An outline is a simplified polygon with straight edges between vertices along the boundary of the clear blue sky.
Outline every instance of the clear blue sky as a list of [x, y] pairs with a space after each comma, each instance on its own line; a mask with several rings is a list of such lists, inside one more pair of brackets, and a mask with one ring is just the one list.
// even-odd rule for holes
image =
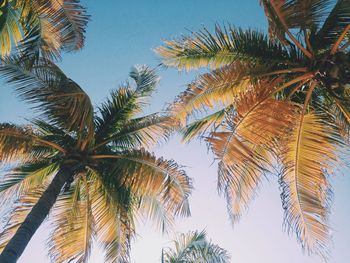
[[[61, 65], [67, 75], [79, 83], [93, 99], [94, 103], [98, 103], [106, 97], [109, 90], [116, 88], [126, 78], [131, 66], [135, 64], [145, 64], [156, 66], [160, 61], [151, 50], [161, 44], [163, 39], [168, 39], [200, 28], [203, 24], [212, 29], [215, 22], [229, 22], [238, 26], [266, 29], [266, 22], [258, 0], [180, 0], [174, 1], [162, 0], [106, 1], [82, 0], [92, 17], [87, 33], [86, 46], [81, 52], [64, 56]], [[320, 258], [304, 255], [295, 238], [289, 236], [282, 231], [283, 216], [278, 187], [274, 178], [264, 184], [257, 199], [252, 203], [249, 211], [233, 229], [229, 223], [223, 199], [218, 197], [216, 190], [216, 163], [212, 164], [213, 157], [207, 151], [205, 145], [195, 141], [188, 145], [181, 144], [179, 138], [175, 136], [169, 143], [155, 149], [158, 155], [174, 159], [185, 166], [189, 176], [195, 178], [195, 189], [191, 200], [192, 218], [178, 220], [175, 231], [187, 232], [189, 230], [206, 229], [212, 240], [231, 252], [233, 263], [316, 263], [323, 262]], [[349, 199], [350, 179], [344, 171], [344, 175], [340, 175], [333, 179], [335, 196], [331, 220], [334, 233], [334, 241], [330, 263], [350, 263], [350, 204]], [[153, 263], [160, 262], [161, 247], [170, 245], [167, 241], [172, 237], [162, 236], [150, 223], [138, 225], [138, 241], [133, 245], [132, 254], [133, 263]], [[159, 71], [162, 78], [160, 86], [152, 101], [149, 111], [161, 110], [167, 102], [171, 102], [177, 94], [185, 89], [185, 85], [194, 77], [196, 73], [179, 73], [173, 69]], [[3, 87], [1, 91], [0, 104], [0, 121], [24, 122], [24, 118], [29, 118], [35, 115], [22, 104], [18, 102], [8, 88]], [[27, 248], [20, 261], [22, 263], [42, 263], [50, 262], [46, 256], [45, 241], [48, 231], [48, 225], [43, 225]], [[91, 259], [91, 263], [103, 262], [101, 251], [94, 249]]]

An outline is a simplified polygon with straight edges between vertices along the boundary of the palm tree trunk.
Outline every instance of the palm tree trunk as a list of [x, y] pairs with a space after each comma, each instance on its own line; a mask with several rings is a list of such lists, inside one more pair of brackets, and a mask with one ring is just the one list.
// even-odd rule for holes
[[72, 175], [72, 170], [68, 167], [63, 166], [59, 170], [54, 178], [48, 187], [38, 201], [34, 206], [14, 235], [8, 243], [4, 249], [0, 256], [0, 263], [15, 263], [21, 255], [32, 237], [49, 213], [65, 183], [67, 182]]

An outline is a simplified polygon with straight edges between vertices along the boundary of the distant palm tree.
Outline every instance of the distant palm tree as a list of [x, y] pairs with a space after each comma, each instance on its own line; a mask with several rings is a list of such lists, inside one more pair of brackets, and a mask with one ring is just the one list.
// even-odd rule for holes
[[230, 257], [227, 251], [219, 246], [214, 244], [207, 240], [206, 233], [205, 231], [200, 232], [197, 231], [179, 235], [174, 241], [175, 249], [171, 248], [164, 249], [162, 252], [162, 263], [226, 263], [230, 262]]
[[156, 157], [144, 148], [167, 137], [170, 131], [167, 124], [169, 118], [160, 114], [141, 115], [146, 100], [154, 90], [158, 80], [154, 71], [145, 66], [135, 67], [129, 75], [136, 83], [135, 87], [126, 81], [117, 91], [112, 91], [109, 98], [95, 112], [88, 96], [77, 84], [63, 74], [59, 68], [46, 60], [41, 59], [30, 72], [23, 60], [0, 66], [0, 73], [7, 78], [9, 83], [15, 85], [17, 91], [24, 100], [35, 103], [37, 110], [42, 113], [41, 118], [34, 120], [28, 125], [17, 125], [6, 123], [0, 124], [0, 157], [2, 161], [15, 167], [3, 177], [0, 184], [0, 201], [8, 206], [15, 199], [8, 222], [0, 237], [0, 245], [2, 252], [0, 262], [16, 262], [35, 232], [54, 207], [50, 217], [52, 229], [48, 244], [53, 262], [86, 262], [89, 256], [92, 240], [95, 236], [105, 250], [106, 254], [105, 262], [115, 262], [128, 258], [129, 242], [134, 234], [134, 219], [141, 215], [147, 215], [156, 220], [162, 227], [171, 224], [174, 215], [189, 215], [188, 197], [192, 188], [190, 179], [174, 161]]
[[44, 56], [52, 59], [58, 58], [61, 50], [71, 51], [80, 49], [84, 43], [84, 35], [88, 19], [85, 9], [80, 5], [79, 0], [4, 0], [0, 2], [0, 43], [1, 49], [0, 53], [2, 57], [9, 55], [14, 46], [18, 47], [16, 51], [27, 54], [29, 53]]
[[162, 56], [164, 65], [187, 70], [209, 66], [214, 70], [197, 78], [171, 107], [171, 111], [185, 124], [187, 119], [193, 120], [195, 111], [210, 110], [210, 114], [187, 125], [184, 133], [185, 141], [200, 135], [204, 136], [219, 160], [219, 171], [218, 188], [226, 197], [231, 218], [234, 221], [238, 219], [253, 197], [265, 175], [270, 175], [273, 167], [277, 164], [283, 169], [278, 171], [286, 224], [289, 230], [295, 232], [303, 247], [309, 251], [326, 255], [330, 232], [328, 224], [330, 185], [327, 175], [335, 173], [332, 164], [340, 164], [340, 148], [349, 141], [350, 117], [350, 0], [313, 0], [307, 1], [261, 0], [269, 22], [269, 36], [262, 32], [250, 29], [246, 30], [230, 26], [224, 27], [217, 26], [213, 35], [206, 28], [188, 37], [166, 42], [155, 51]]

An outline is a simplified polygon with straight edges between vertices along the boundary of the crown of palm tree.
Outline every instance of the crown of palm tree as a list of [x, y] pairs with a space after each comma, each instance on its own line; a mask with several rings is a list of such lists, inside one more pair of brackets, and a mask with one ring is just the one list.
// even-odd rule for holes
[[71, 51], [79, 49], [83, 47], [85, 29], [88, 21], [88, 17], [84, 8], [80, 5], [79, 0], [4, 0], [0, 2], [0, 33], [1, 57], [9, 55], [14, 45], [17, 47], [17, 51], [26, 55], [33, 54], [38, 57], [40, 55], [52, 59], [58, 59], [62, 50], [67, 51]]
[[[285, 213], [285, 220], [289, 230], [295, 232], [303, 247], [310, 251], [326, 256], [329, 237], [328, 216], [331, 190], [327, 175], [334, 173], [334, 164], [341, 162], [341, 148], [349, 141], [350, 106], [350, 0], [315, 0], [305, 1], [283, 0], [261, 0], [269, 23], [269, 35], [255, 30], [245, 30], [229, 26], [223, 27], [217, 26], [214, 35], [206, 29], [177, 40], [167, 41], [155, 51], [162, 56], [165, 65], [188, 70], [208, 66], [212, 68], [211, 72], [199, 76], [173, 104], [169, 110], [187, 127], [183, 129], [185, 141], [198, 136], [204, 136], [219, 160], [219, 171], [218, 188], [226, 197], [230, 216], [233, 221], [238, 219], [251, 200], [264, 177], [271, 174], [277, 164], [281, 169], [277, 170], [282, 192], [281, 196]], [[213, 112], [201, 119], [194, 113], [209, 109]]]
[[227, 263], [230, 261], [230, 257], [227, 251], [219, 246], [214, 244], [207, 240], [206, 232], [204, 230], [200, 232], [196, 231], [178, 235], [173, 242], [175, 248], [167, 248], [162, 251], [162, 263]]
[[0, 199], [4, 205], [14, 200], [8, 222], [0, 236], [0, 247], [4, 254], [15, 234], [30, 216], [52, 184], [60, 184], [57, 191], [58, 198], [53, 207], [50, 218], [52, 229], [48, 244], [53, 262], [67, 262], [71, 260], [84, 263], [88, 258], [93, 237], [102, 245], [106, 253], [106, 262], [123, 262], [127, 260], [130, 242], [134, 234], [134, 221], [141, 215], [151, 216], [163, 229], [171, 224], [175, 215], [189, 216], [188, 197], [192, 187], [191, 180], [175, 161], [156, 157], [145, 148], [162, 139], [166, 139], [170, 133], [169, 117], [161, 114], [141, 115], [143, 107], [154, 90], [158, 80], [154, 70], [141, 66], [133, 68], [130, 74], [136, 85], [126, 82], [118, 90], [112, 91], [108, 99], [95, 112], [88, 96], [77, 84], [63, 74], [59, 68], [47, 60], [41, 59], [34, 67], [28, 66], [25, 60], [16, 61], [3, 65], [0, 69], [0, 73], [7, 78], [8, 82], [14, 85], [21, 98], [34, 104], [34, 108], [41, 113], [40, 118], [22, 126], [6, 123], [0, 124], [0, 157], [3, 162], [12, 164], [13, 168], [3, 176], [0, 185]]

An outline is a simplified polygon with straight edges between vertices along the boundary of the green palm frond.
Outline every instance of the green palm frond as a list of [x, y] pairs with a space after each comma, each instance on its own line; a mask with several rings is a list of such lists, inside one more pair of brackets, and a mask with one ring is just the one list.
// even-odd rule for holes
[[38, 63], [31, 67], [30, 62], [24, 59], [16, 59], [9, 61], [0, 67], [0, 71], [9, 84], [13, 85], [20, 97], [24, 100], [35, 104], [34, 108], [40, 111], [51, 123], [65, 128], [69, 131], [73, 131], [78, 132], [79, 136], [91, 139], [94, 128], [93, 115], [93, 108], [89, 97], [77, 84], [63, 74], [59, 68], [51, 62], [45, 59], [41, 59]]
[[211, 129], [215, 130], [217, 127], [221, 126], [224, 121], [226, 111], [230, 109], [231, 108], [224, 108], [224, 109], [217, 111], [216, 112], [204, 117], [204, 118], [197, 120], [194, 121], [188, 124], [182, 131], [183, 135], [183, 139], [184, 141], [188, 141], [192, 139], [196, 136], [202, 137], [203, 136]]
[[316, 252], [322, 255], [326, 256], [329, 239], [328, 217], [329, 209], [329, 199], [330, 187], [327, 177], [327, 172], [332, 172], [332, 163], [337, 163], [337, 150], [339, 150], [339, 136], [334, 128], [325, 121], [323, 117], [314, 112], [311, 112], [305, 115], [300, 115], [299, 120], [295, 125], [282, 154], [285, 167], [284, 173], [281, 178], [281, 183], [283, 188], [282, 199], [285, 212], [285, 219], [290, 230], [295, 232], [303, 247], [310, 252]]
[[95, 233], [95, 224], [93, 216], [90, 197], [93, 185], [91, 181], [87, 181], [86, 176], [85, 178], [81, 178], [67, 191], [60, 196], [53, 210], [53, 216], [56, 220], [52, 223], [54, 226], [49, 239], [49, 247], [51, 259], [56, 262], [68, 262], [72, 260], [76, 262], [86, 262], [90, 254], [92, 243], [92, 238]]
[[185, 234], [179, 235], [174, 241], [175, 249], [170, 248], [163, 250], [163, 259], [162, 263], [193, 263], [197, 262], [204, 263], [226, 263], [230, 261], [230, 257], [227, 251], [216, 245], [208, 241], [206, 235], [205, 231], [200, 232], [196, 231]]
[[94, 171], [92, 171], [90, 177], [93, 181], [91, 200], [92, 211], [95, 222], [96, 237], [99, 243], [105, 250], [105, 262], [118, 262], [118, 260], [127, 262], [129, 256], [130, 242], [134, 235], [134, 230], [133, 219], [128, 210], [132, 211], [135, 207], [133, 203], [134, 201], [130, 196], [130, 192], [126, 189], [119, 186], [115, 187], [104, 177], [102, 177]]
[[155, 71], [147, 66], [141, 65], [131, 69], [130, 76], [135, 82], [137, 87], [132, 87], [131, 84], [127, 83], [115, 91], [111, 92], [110, 97], [99, 108], [100, 116], [96, 116], [96, 130], [97, 138], [108, 138], [111, 134], [120, 129], [140, 112], [146, 101], [154, 90], [158, 82], [159, 78]]
[[14, 1], [5, 0], [1, 2], [0, 9], [0, 39], [1, 53], [2, 57], [8, 56], [10, 54], [12, 46], [12, 41], [16, 45], [18, 45], [22, 39], [22, 32], [21, 25], [18, 23], [20, 19], [20, 13], [14, 9]]
[[8, 173], [3, 175], [3, 177], [0, 183], [0, 193], [2, 201], [7, 198], [4, 196], [15, 195], [21, 195], [23, 191], [25, 194], [30, 188], [34, 189], [39, 186], [43, 184], [48, 177], [56, 172], [58, 167], [57, 163], [54, 163], [52, 159], [46, 158], [48, 159], [42, 159], [38, 161], [23, 164], [13, 169]]
[[97, 138], [96, 142], [97, 144], [96, 149], [109, 143], [111, 143], [116, 147], [120, 149], [127, 149], [131, 147], [147, 146], [156, 144], [163, 140], [167, 139], [170, 136], [171, 132], [174, 128], [174, 122], [172, 122], [172, 118], [168, 116], [163, 116], [157, 113], [130, 120], [124, 123], [123, 127], [116, 131], [116, 130], [110, 132], [108, 137], [104, 138]]
[[[184, 171], [172, 160], [165, 160], [162, 158], [157, 159], [154, 155], [143, 149], [139, 150], [134, 150], [112, 155], [97, 155], [92, 157], [98, 159], [113, 160], [112, 166], [107, 169], [112, 172], [107, 172], [107, 176], [112, 180], [110, 173], [117, 175], [123, 174], [132, 176], [123, 177], [119, 179], [125, 187], [130, 188], [132, 192], [141, 197], [144, 195], [157, 195], [161, 196], [164, 205], [170, 209], [173, 213], [182, 215], [184, 216], [189, 215], [188, 197], [192, 188], [192, 181], [186, 176]], [[107, 168], [108, 163], [106, 163]]]
[[[0, 32], [1, 54], [3, 57], [8, 56], [11, 52], [19, 54], [32, 55], [37, 58], [41, 56], [51, 59], [59, 59], [61, 51], [72, 51], [81, 49], [84, 44], [85, 32], [89, 17], [86, 13], [85, 8], [81, 6], [79, 0], [57, 0], [51, 1], [47, 0], [41, 1], [31, 0], [27, 1], [23, 0], [11, 1], [13, 0], [4, 0], [0, 7]], [[17, 48], [13, 49], [14, 45]]]
[[335, 5], [329, 15], [325, 21], [323, 25], [317, 33], [315, 37], [312, 41], [313, 44], [320, 49], [323, 48], [328, 48], [331, 44], [335, 42], [339, 36], [343, 31], [350, 23], [350, 0], [339, 0]]
[[244, 30], [240, 28], [235, 28], [230, 26], [222, 28], [217, 25], [215, 30], [215, 34], [211, 34], [208, 30], [204, 28], [197, 33], [193, 33], [191, 37], [184, 37], [178, 40], [166, 41], [164, 46], [158, 47], [155, 51], [162, 57], [164, 65], [188, 70], [196, 68], [209, 66], [213, 68], [217, 68], [225, 65], [229, 65], [237, 61], [243, 61], [253, 63], [274, 64], [283, 61], [293, 62], [299, 59], [293, 55], [280, 44], [270, 41], [264, 33], [253, 30]]
[[45, 190], [45, 184], [40, 187], [33, 189], [21, 196], [16, 202], [12, 208], [11, 215], [7, 218], [7, 222], [1, 232], [0, 237], [0, 253], [23, 222], [28, 214], [39, 199]]

